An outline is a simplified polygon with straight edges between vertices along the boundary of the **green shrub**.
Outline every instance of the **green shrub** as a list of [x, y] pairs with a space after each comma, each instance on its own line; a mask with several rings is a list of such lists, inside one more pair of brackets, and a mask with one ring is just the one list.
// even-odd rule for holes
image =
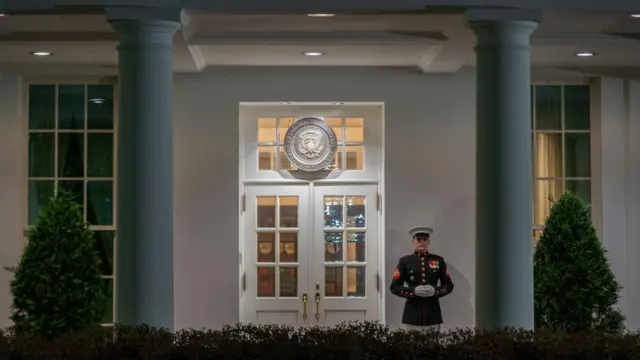
[[606, 257], [606, 252], [597, 236], [590, 217], [588, 208], [581, 199], [570, 193], [565, 193], [553, 204], [542, 235], [537, 245], [534, 260], [535, 306], [535, 320], [537, 328], [569, 332], [583, 331], [618, 332], [624, 328], [624, 318], [616, 306], [620, 287], [616, 281]]
[[19, 333], [29, 333], [46, 337], [53, 337], [71, 331], [85, 329], [99, 324], [105, 309], [105, 298], [102, 286], [100, 260], [94, 246], [93, 234], [84, 222], [80, 205], [76, 203], [71, 193], [59, 190], [44, 209], [33, 228], [29, 231], [27, 244], [15, 272], [15, 276], [11, 284], [13, 299], [12, 319], [14, 323], [14, 330]]
[[459, 360], [636, 360], [640, 355], [637, 345], [640, 340], [639, 334], [609, 335], [590, 333], [558, 334], [547, 332], [520, 331], [507, 329], [489, 332], [477, 332], [466, 329], [449, 332], [424, 334], [416, 332], [394, 331], [375, 323], [351, 323], [329, 328], [319, 328], [315, 327], [296, 329], [288, 327], [243, 325], [229, 326], [219, 330], [189, 330], [174, 332], [145, 326], [105, 328], [66, 334], [53, 340], [30, 336], [0, 336], [0, 359], [41, 360], [243, 360], [416, 360], [436, 359]]

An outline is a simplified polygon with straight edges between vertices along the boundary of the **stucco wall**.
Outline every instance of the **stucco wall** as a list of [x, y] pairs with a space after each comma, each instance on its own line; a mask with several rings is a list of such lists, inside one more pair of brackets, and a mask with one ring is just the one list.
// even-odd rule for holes
[[0, 326], [9, 325], [10, 308], [12, 300], [10, 295], [9, 282], [13, 275], [1, 267], [16, 265], [21, 249], [24, 243], [23, 236], [26, 201], [25, 195], [26, 181], [26, 156], [25, 151], [26, 139], [23, 135], [22, 100], [22, 79], [18, 76], [6, 74], [0, 74], [0, 235]]
[[[448, 327], [473, 325], [474, 243], [474, 181], [475, 167], [474, 86], [472, 69], [453, 75], [424, 75], [402, 70], [374, 69], [286, 69], [270, 68], [256, 69], [238, 68], [177, 77], [174, 108], [175, 186], [175, 251], [176, 327], [214, 326], [237, 321], [239, 312], [237, 271], [238, 267], [237, 225], [238, 207], [238, 103], [244, 101], [380, 101], [385, 103], [386, 258], [385, 284], [388, 284], [398, 257], [412, 251], [406, 232], [414, 224], [429, 224], [436, 228], [431, 250], [445, 257], [456, 286], [454, 293], [442, 301]], [[386, 319], [389, 324], [399, 324], [403, 300], [387, 295]]]

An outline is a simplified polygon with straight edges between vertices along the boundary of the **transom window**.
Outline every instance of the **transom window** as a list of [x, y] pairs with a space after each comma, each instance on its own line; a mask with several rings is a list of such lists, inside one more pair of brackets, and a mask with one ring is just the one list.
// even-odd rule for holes
[[52, 196], [57, 185], [73, 193], [82, 207], [84, 219], [94, 233], [96, 250], [101, 258], [104, 283], [104, 291], [108, 298], [103, 324], [113, 324], [114, 252], [116, 228], [114, 202], [114, 175], [115, 163], [114, 140], [115, 135], [114, 104], [114, 85], [62, 84], [33, 84], [29, 87], [28, 102], [28, 186], [26, 227], [34, 225], [42, 210]]
[[534, 241], [538, 240], [541, 235], [553, 201], [566, 191], [571, 191], [589, 204], [591, 203], [591, 164], [590, 97], [590, 89], [588, 85], [537, 85], [532, 88], [533, 106], [532, 115], [534, 197]]
[[[327, 117], [323, 120], [334, 130], [338, 141], [338, 146], [334, 163], [326, 170], [364, 170], [364, 118], [349, 118]], [[281, 118], [258, 118], [258, 170], [296, 170], [287, 158], [283, 144], [287, 129], [296, 122], [297, 118], [291, 117]]]

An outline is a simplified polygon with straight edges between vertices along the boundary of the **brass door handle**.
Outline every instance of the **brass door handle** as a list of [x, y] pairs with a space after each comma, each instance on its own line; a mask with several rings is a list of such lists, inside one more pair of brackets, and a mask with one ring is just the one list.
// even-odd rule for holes
[[316, 312], [315, 317], [318, 322], [320, 319], [319, 309], [320, 307], [320, 291], [319, 293], [320, 288], [320, 284], [318, 283], [316, 283], [316, 291], [315, 296], [316, 308]]
[[308, 297], [306, 293], [304, 293], [302, 294], [303, 310], [303, 319], [306, 320], [307, 318], [307, 307]]

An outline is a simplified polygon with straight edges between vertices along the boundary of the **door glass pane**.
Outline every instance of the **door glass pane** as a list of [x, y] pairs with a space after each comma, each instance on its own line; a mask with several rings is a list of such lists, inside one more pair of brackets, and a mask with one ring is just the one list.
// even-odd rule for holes
[[280, 275], [279, 294], [280, 297], [297, 297], [298, 293], [297, 284], [297, 268], [293, 267], [280, 267], [279, 272]]
[[343, 227], [343, 200], [344, 200], [342, 196], [324, 196], [324, 226], [327, 228], [339, 228]]
[[258, 118], [258, 143], [271, 143], [276, 144], [276, 126], [277, 118]]
[[590, 130], [590, 90], [589, 86], [583, 85], [568, 85], [564, 87], [565, 115], [565, 130]]
[[28, 225], [34, 225], [39, 215], [48, 203], [50, 198], [54, 195], [55, 181], [50, 181], [28, 180]]
[[279, 261], [281, 263], [294, 263], [298, 261], [298, 256], [297, 258], [298, 250], [298, 242], [297, 233], [285, 232], [280, 232], [279, 255], [280, 256]]
[[258, 146], [258, 170], [276, 170], [276, 146]]
[[87, 181], [87, 222], [92, 225], [113, 225], [113, 181]]
[[347, 296], [352, 297], [363, 297], [366, 295], [365, 286], [365, 267], [347, 267]]
[[257, 267], [257, 297], [275, 297], [275, 268], [271, 267]]
[[108, 324], [113, 323], [114, 319], [113, 312], [114, 314], [114, 284], [113, 279], [105, 278], [103, 281], [103, 290], [106, 298], [105, 307], [103, 318], [101, 322], [103, 324]]
[[345, 168], [348, 170], [364, 170], [364, 146], [345, 146], [346, 156], [346, 164]]
[[543, 177], [558, 178], [562, 177], [562, 135], [559, 133], [546, 133], [536, 132], [535, 135], [534, 173], [534, 177]]
[[563, 182], [559, 180], [535, 180], [535, 196], [534, 203], [535, 207], [534, 216], [534, 225], [544, 225], [544, 223], [549, 214], [553, 201], [557, 201], [563, 192]]
[[324, 236], [325, 246], [325, 262], [343, 262], [343, 232], [325, 232]]
[[330, 267], [326, 266], [325, 269], [325, 297], [339, 297], [343, 296], [343, 267]]
[[562, 106], [562, 87], [554, 85], [539, 85], [535, 87], [535, 110], [536, 118], [535, 120], [536, 130], [561, 130]]
[[286, 152], [283, 146], [279, 146], [278, 149], [280, 160], [280, 162], [278, 170], [288, 170], [286, 171], [296, 170], [296, 168], [291, 162], [288, 157], [287, 158]]
[[344, 147], [343, 145], [339, 145], [336, 150], [336, 152], [334, 158], [333, 163], [328, 166], [327, 165], [327, 170], [338, 170], [342, 169], [342, 161], [343, 157]]
[[590, 169], [590, 133], [567, 133], [565, 136], [565, 162], [566, 160], [565, 173], [565, 177], [590, 177], [591, 174]]
[[55, 129], [56, 89], [56, 85], [29, 85], [29, 104], [28, 106], [29, 130]]
[[58, 88], [58, 129], [67, 130], [79, 130], [84, 129], [85, 111], [85, 85], [60, 85]]
[[55, 137], [54, 133], [31, 133], [29, 136], [29, 165], [28, 177], [54, 177], [55, 149]]
[[115, 231], [93, 231], [94, 243], [94, 247], [101, 261], [102, 275], [113, 275], [113, 269], [114, 265], [113, 261], [114, 253], [114, 243]]
[[349, 143], [357, 142], [361, 143], [364, 142], [364, 118], [346, 118], [345, 121], [346, 133], [346, 137], [345, 141]]
[[347, 262], [365, 262], [365, 232], [360, 232], [349, 231], [347, 234]]
[[359, 196], [346, 196], [347, 210], [347, 222], [346, 226], [350, 228], [361, 228], [365, 227], [366, 223], [365, 214], [365, 197]]
[[334, 132], [336, 136], [338, 143], [341, 143], [343, 140], [342, 119], [343, 118], [325, 118], [324, 120], [326, 124], [330, 126]]
[[84, 177], [84, 134], [80, 133], [60, 133], [58, 136], [58, 177], [69, 178], [79, 177], [80, 178]]
[[257, 262], [275, 262], [275, 233], [271, 232], [257, 232]]
[[88, 85], [88, 101], [87, 108], [88, 121], [87, 125], [88, 129], [97, 130], [110, 130], [114, 128], [114, 89], [112, 85]]
[[114, 164], [113, 160], [114, 156], [113, 139], [113, 134], [88, 134], [87, 145], [88, 149], [87, 160], [87, 177], [113, 177], [113, 172]]
[[295, 123], [296, 119], [296, 118], [291, 117], [289, 118], [280, 118], [278, 122], [278, 126], [279, 136], [278, 142], [281, 144], [284, 143], [284, 139], [286, 135], [286, 133], [289, 127]]
[[276, 197], [262, 197], [260, 196], [256, 198], [257, 206], [257, 228], [275, 228], [276, 206]]
[[289, 228], [294, 228], [298, 227], [298, 197], [280, 197], [280, 227]]

